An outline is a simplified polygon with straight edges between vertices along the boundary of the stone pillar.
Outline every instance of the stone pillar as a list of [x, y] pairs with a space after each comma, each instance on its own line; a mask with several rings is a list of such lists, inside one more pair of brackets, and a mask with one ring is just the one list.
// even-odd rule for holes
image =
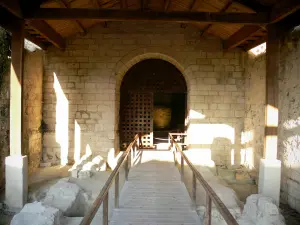
[[28, 189], [27, 176], [27, 156], [22, 156], [22, 97], [23, 75], [23, 66], [24, 44], [24, 20], [16, 20], [12, 22], [12, 29], [11, 52], [11, 61], [10, 84], [10, 156], [6, 158], [5, 162], [6, 164], [6, 188], [5, 199], [7, 205], [12, 209], [20, 209], [27, 201], [27, 193]]
[[277, 29], [276, 25], [272, 24], [267, 26], [268, 36], [267, 40], [266, 57], [266, 89], [265, 134], [264, 159], [261, 159], [260, 165], [259, 176], [259, 193], [269, 197], [273, 198], [279, 206], [280, 192], [281, 166], [281, 162], [277, 159], [278, 119], [278, 85], [280, 44], [280, 36]]

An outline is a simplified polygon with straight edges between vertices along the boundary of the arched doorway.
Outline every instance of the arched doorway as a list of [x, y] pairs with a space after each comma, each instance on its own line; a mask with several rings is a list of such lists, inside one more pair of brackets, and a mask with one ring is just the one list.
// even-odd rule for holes
[[144, 148], [155, 148], [157, 143], [166, 141], [169, 132], [182, 132], [186, 129], [184, 124], [186, 113], [186, 102], [187, 86], [184, 78], [179, 70], [172, 64], [166, 61], [159, 59], [147, 59], [138, 63], [129, 69], [122, 80], [120, 91], [120, 117], [119, 124], [121, 149], [126, 146], [131, 142], [134, 135], [138, 133], [142, 135], [142, 143]]

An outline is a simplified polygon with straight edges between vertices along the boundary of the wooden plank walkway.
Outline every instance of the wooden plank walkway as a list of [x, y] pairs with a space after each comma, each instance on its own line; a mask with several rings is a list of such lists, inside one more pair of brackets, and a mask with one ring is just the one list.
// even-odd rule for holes
[[166, 225], [170, 224], [175, 225], [191, 225], [202, 224], [199, 219], [196, 213], [192, 208], [192, 203], [185, 186], [180, 180], [180, 175], [178, 169], [175, 167], [172, 153], [168, 151], [143, 151], [139, 160], [139, 163], [130, 170], [128, 182], [125, 183], [121, 192], [120, 201], [120, 206], [118, 209], [114, 209], [109, 225], [136, 225], [140, 224], [155, 225]]

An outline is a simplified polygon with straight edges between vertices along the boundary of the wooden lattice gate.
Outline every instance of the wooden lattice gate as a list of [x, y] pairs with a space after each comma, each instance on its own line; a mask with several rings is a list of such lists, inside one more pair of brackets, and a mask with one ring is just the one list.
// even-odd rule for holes
[[141, 141], [144, 148], [153, 148], [153, 93], [128, 93], [125, 103], [122, 107], [124, 111], [122, 112], [121, 135], [122, 140], [126, 143], [130, 143], [135, 134], [141, 134]]

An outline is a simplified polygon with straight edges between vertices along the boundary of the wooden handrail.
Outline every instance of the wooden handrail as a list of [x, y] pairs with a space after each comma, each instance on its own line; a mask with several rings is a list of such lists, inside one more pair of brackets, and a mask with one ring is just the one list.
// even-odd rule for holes
[[206, 203], [206, 217], [205, 224], [207, 225], [211, 225], [211, 209], [212, 205], [211, 202], [213, 202], [220, 213], [223, 217], [227, 224], [232, 225], [238, 225], [238, 223], [237, 222], [228, 209], [212, 188], [205, 180], [203, 177], [195, 167], [190, 161], [184, 153], [173, 137], [171, 133], [170, 132], [169, 136], [171, 140], [171, 146], [175, 145], [174, 157], [175, 163], [176, 164], [178, 164], [176, 154], [178, 150], [181, 156], [181, 170], [180, 168], [182, 182], [184, 182], [184, 160], [193, 172], [193, 188], [192, 192], [193, 201], [196, 208], [196, 179], [198, 180], [203, 187], [206, 192], [207, 196]]
[[92, 221], [94, 217], [102, 203], [103, 203], [103, 223], [104, 225], [108, 225], [108, 196], [109, 190], [115, 178], [115, 207], [118, 208], [119, 204], [119, 171], [121, 167], [124, 163], [126, 160], [125, 174], [126, 180], [128, 180], [129, 164], [128, 160], [132, 160], [129, 153], [135, 149], [138, 146], [137, 141], [139, 137], [140, 136], [136, 135], [133, 140], [122, 155], [120, 159], [118, 161], [117, 165], [110, 175], [108, 179], [102, 189], [89, 211], [86, 214], [82, 220], [80, 224], [81, 225], [89, 225]]

